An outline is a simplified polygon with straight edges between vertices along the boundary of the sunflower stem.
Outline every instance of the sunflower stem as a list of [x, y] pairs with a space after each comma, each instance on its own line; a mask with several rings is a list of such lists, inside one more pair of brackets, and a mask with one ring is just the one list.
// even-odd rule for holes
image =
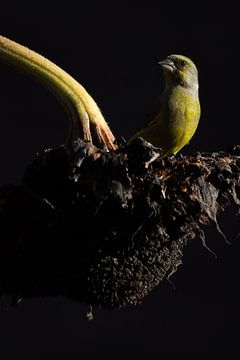
[[97, 146], [113, 149], [115, 148], [114, 142], [115, 138], [96, 103], [88, 93], [85, 88], [66, 72], [49, 60], [36, 52], [5, 37], [0, 36], [0, 59], [22, 70], [33, 77], [37, 80], [45, 85], [60, 101], [64, 106], [68, 113], [70, 120], [70, 128], [66, 144], [70, 144], [79, 137], [90, 142], [95, 142]]

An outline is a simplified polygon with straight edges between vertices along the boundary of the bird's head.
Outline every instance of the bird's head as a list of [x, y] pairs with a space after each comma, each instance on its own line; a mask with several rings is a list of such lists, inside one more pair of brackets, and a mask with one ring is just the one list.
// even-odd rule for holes
[[196, 67], [192, 60], [182, 55], [170, 55], [164, 60], [159, 62], [163, 70], [165, 79], [166, 85], [181, 85], [185, 87], [198, 88], [198, 72]]

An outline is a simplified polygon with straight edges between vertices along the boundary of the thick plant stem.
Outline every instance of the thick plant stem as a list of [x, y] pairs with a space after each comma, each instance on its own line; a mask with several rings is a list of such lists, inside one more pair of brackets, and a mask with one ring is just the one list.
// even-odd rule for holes
[[70, 130], [67, 142], [71, 142], [81, 136], [85, 140], [92, 142], [96, 141], [98, 146], [105, 147], [109, 149], [114, 149], [115, 145], [113, 144], [115, 139], [99, 108], [96, 103], [81, 84], [79, 84], [76, 80], [54, 63], [37, 53], [5, 37], [0, 36], [0, 59], [21, 69], [32, 76], [45, 85], [53, 92], [66, 108], [70, 118]]

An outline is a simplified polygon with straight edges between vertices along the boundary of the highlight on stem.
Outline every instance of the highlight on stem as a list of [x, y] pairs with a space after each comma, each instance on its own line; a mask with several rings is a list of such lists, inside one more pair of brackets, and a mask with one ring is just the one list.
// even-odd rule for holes
[[67, 111], [70, 122], [70, 127], [68, 136], [66, 140], [66, 146], [79, 138], [89, 142], [101, 148], [109, 149], [113, 149], [117, 148], [114, 144], [115, 138], [96, 103], [83, 86], [65, 71], [46, 58], [32, 50], [13, 41], [5, 37], [0, 35], [0, 60], [12, 65], [33, 77], [47, 87], [60, 101], [64, 106]]

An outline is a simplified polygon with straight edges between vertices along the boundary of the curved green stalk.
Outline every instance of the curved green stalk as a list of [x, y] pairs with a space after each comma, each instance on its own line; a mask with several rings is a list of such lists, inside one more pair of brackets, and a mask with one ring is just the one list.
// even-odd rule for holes
[[93, 136], [98, 141], [98, 145], [107, 147], [111, 149], [115, 148], [113, 143], [115, 139], [101, 112], [93, 98], [88, 94], [84, 87], [66, 72], [49, 60], [37, 53], [5, 37], [0, 36], [0, 59], [17, 67], [23, 70], [47, 86], [59, 99], [63, 103], [69, 114], [71, 122], [71, 127], [69, 135], [69, 141], [75, 140], [82, 133], [84, 140], [91, 141]]

